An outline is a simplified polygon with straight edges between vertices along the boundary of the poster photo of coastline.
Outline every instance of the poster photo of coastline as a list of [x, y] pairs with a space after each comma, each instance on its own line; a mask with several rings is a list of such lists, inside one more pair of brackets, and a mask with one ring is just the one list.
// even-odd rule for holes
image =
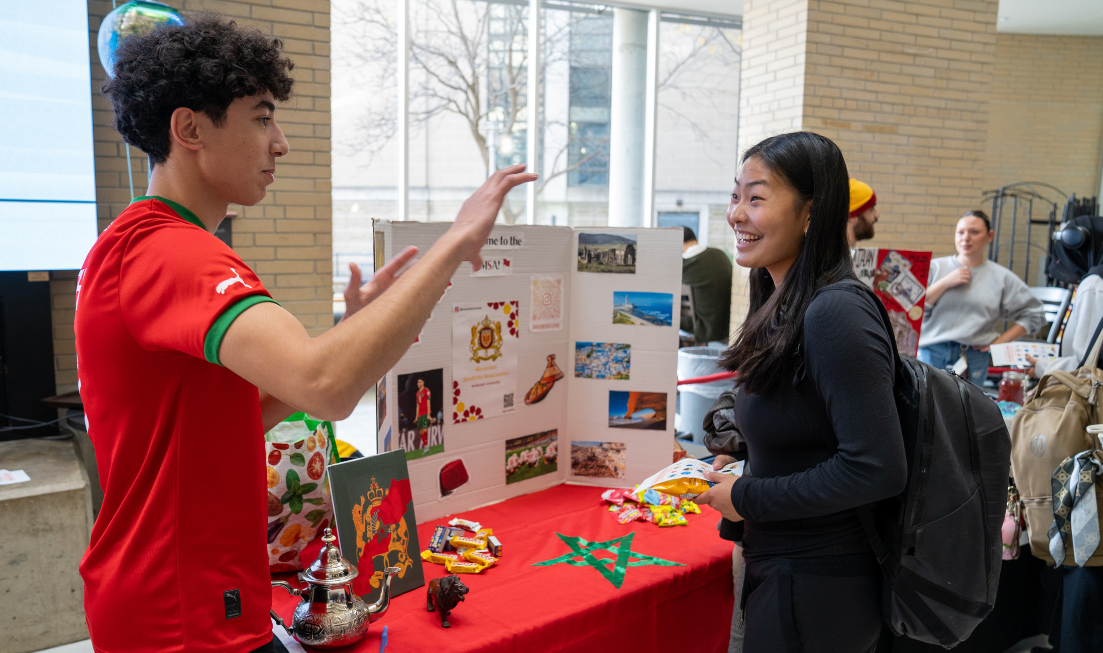
[[637, 252], [637, 236], [632, 234], [578, 233], [578, 258], [577, 271], [582, 272], [635, 274]]
[[622, 380], [630, 380], [631, 348], [630, 344], [612, 343], [576, 342], [575, 373], [575, 378], [584, 378]]
[[667, 416], [667, 393], [631, 391], [609, 391], [609, 403], [608, 426], [612, 428], [626, 428], [650, 430], [666, 430]]
[[673, 300], [673, 295], [668, 293], [640, 292], [627, 292], [613, 291], [613, 324], [667, 326], [672, 326]]
[[398, 393], [398, 447], [405, 451], [407, 460], [412, 460], [444, 452], [443, 435], [443, 369], [435, 369], [422, 372], [398, 375], [397, 389]]
[[571, 473], [578, 476], [625, 479], [626, 455], [626, 444], [618, 442], [584, 441], [571, 441]]
[[506, 484], [510, 484], [558, 471], [557, 459], [558, 439], [557, 430], [553, 429], [527, 436], [506, 440], [505, 451]]

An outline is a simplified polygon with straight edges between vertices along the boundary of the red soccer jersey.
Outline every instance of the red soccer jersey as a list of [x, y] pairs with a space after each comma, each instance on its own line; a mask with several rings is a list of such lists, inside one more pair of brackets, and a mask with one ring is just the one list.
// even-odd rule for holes
[[79, 570], [84, 580], [85, 609], [93, 646], [98, 652], [235, 652], [252, 650], [271, 641], [271, 591], [265, 543], [267, 504], [262, 419], [257, 388], [218, 363], [218, 348], [230, 323], [246, 308], [271, 299], [256, 275], [232, 250], [207, 231], [189, 210], [165, 199], [137, 198], [101, 235], [89, 253], [78, 280], [75, 327], [80, 387], [105, 497]]
[[430, 391], [426, 388], [423, 388], [416, 393], [417, 410], [416, 415], [418, 417], [429, 414]]

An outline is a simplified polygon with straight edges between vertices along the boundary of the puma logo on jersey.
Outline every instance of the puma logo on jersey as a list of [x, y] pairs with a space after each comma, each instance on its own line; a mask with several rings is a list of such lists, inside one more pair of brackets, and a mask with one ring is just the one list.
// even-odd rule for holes
[[236, 275], [219, 283], [216, 288], [217, 293], [221, 294], [225, 294], [226, 290], [232, 285], [236, 283], [240, 283], [247, 288], [253, 288], [248, 283], [247, 285], [233, 267], [229, 269]]

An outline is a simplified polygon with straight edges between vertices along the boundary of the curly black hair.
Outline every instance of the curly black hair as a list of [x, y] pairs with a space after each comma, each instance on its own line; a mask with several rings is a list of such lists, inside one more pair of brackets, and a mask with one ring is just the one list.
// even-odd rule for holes
[[287, 101], [294, 83], [289, 73], [295, 65], [289, 58], [281, 56], [282, 42], [255, 29], [240, 27], [214, 13], [204, 12], [189, 16], [184, 25], [162, 25], [149, 34], [131, 36], [122, 41], [117, 50], [113, 76], [100, 89], [113, 103], [115, 128], [127, 143], [145, 152], [153, 164], [163, 164], [169, 155], [171, 115], [179, 106], [203, 112], [219, 127], [224, 123], [227, 109], [233, 100], [270, 91], [277, 101]]

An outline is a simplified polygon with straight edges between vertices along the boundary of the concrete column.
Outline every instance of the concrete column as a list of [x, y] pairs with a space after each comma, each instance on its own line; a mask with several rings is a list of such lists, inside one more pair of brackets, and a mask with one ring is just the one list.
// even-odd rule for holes
[[614, 8], [610, 136], [609, 207], [609, 225], [619, 227], [646, 226], [647, 220], [644, 196], [648, 19], [648, 12], [626, 9]]

